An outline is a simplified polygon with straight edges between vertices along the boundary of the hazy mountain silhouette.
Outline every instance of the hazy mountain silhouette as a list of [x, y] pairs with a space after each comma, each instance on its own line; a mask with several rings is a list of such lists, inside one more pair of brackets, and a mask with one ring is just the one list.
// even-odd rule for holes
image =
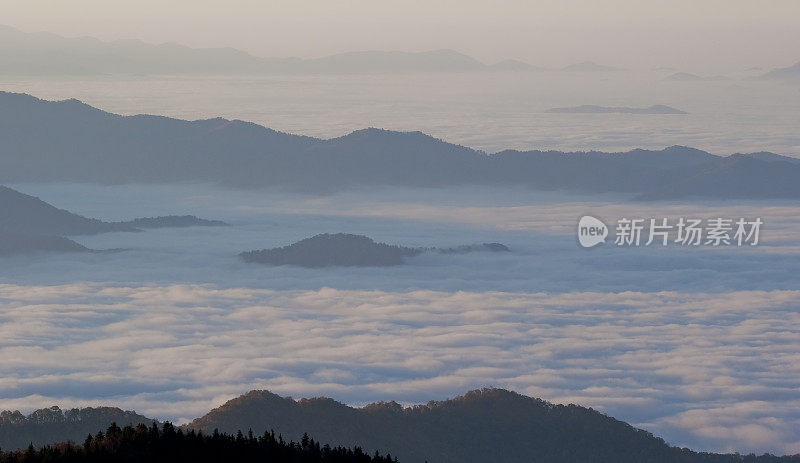
[[135, 227], [125, 224], [106, 223], [96, 219], [87, 218], [55, 207], [35, 197], [24, 194], [4, 186], [0, 186], [0, 230], [32, 234], [63, 235], [86, 235], [117, 231], [136, 231]]
[[91, 250], [65, 237], [77, 235], [90, 235], [109, 232], [137, 232], [144, 228], [203, 226], [225, 226], [224, 222], [201, 219], [194, 216], [166, 216], [151, 218], [141, 218], [123, 222], [106, 222], [81, 216], [55, 207], [37, 198], [0, 185], [0, 256], [5, 256], [38, 252], [87, 252]]
[[794, 81], [800, 81], [800, 62], [785, 68], [778, 68], [768, 72], [759, 77], [761, 79], [777, 80]]
[[508, 252], [509, 248], [499, 243], [486, 243], [479, 245], [467, 245], [450, 248], [413, 248], [376, 242], [367, 236], [341, 233], [333, 234], [326, 233], [314, 236], [283, 247], [245, 252], [239, 254], [245, 261], [273, 265], [295, 265], [305, 267], [354, 266], [393, 266], [405, 263], [405, 259], [426, 252], [436, 252], [446, 254], [460, 254], [479, 251], [500, 252]]
[[682, 72], [678, 72], [669, 75], [663, 79], [669, 81], [723, 81], [730, 80], [730, 77], [720, 75], [705, 77], [690, 73]]
[[[635, 196], [665, 199], [689, 196], [720, 198], [730, 197], [726, 190], [698, 184], [686, 191], [669, 188], [699, 173], [710, 172], [724, 183], [726, 174], [738, 181], [737, 173], [717, 156], [680, 145], [657, 151], [637, 149], [624, 153], [537, 151], [503, 151], [492, 155], [430, 137], [420, 132], [396, 132], [371, 128], [326, 140], [278, 132], [252, 123], [220, 119], [186, 121], [157, 116], [119, 116], [96, 109], [75, 100], [52, 102], [21, 94], [0, 92], [0, 182], [79, 182], [109, 184], [142, 183], [209, 182], [238, 188], [275, 187], [315, 193], [324, 193], [356, 186], [442, 187], [452, 185], [523, 185], [535, 189], [630, 193]], [[800, 179], [800, 165], [790, 162], [780, 170], [762, 155], [749, 157], [755, 163], [746, 198], [799, 198], [800, 182], [794, 187], [785, 187], [784, 178]]]
[[[257, 433], [271, 428], [289, 439], [298, 439], [305, 432], [324, 442], [345, 446], [360, 445], [370, 452], [377, 450], [397, 456], [402, 462], [419, 463], [426, 461], [443, 463], [528, 462], [691, 462], [742, 462], [741, 456], [702, 454], [670, 446], [651, 434], [588, 408], [572, 405], [558, 405], [499, 389], [485, 389], [471, 392], [454, 399], [405, 408], [395, 402], [370, 404], [362, 408], [353, 408], [327, 398], [303, 399], [296, 401], [264, 391], [253, 391], [230, 401], [188, 424], [188, 428], [209, 432], [215, 429], [228, 432], [251, 428]], [[762, 461], [779, 461], [765, 457]], [[784, 460], [800, 461], [799, 457]]]
[[123, 425], [144, 423], [150, 425], [155, 421], [132, 411], [124, 411], [118, 408], [104, 407], [62, 410], [57, 407], [36, 410], [27, 416], [17, 411], [0, 411], [0, 448], [7, 450], [27, 447], [31, 442], [35, 447], [69, 440], [82, 443], [88, 434], [93, 434], [108, 427], [112, 423]]
[[654, 105], [645, 108], [625, 107], [614, 107], [590, 105], [583, 105], [574, 107], [566, 107], [552, 108], [545, 111], [551, 113], [584, 114], [604, 114], [609, 113], [653, 115], [662, 114], [687, 114], [686, 112], [664, 105]]
[[567, 67], [562, 68], [563, 71], [576, 72], [592, 72], [615, 71], [619, 71], [623, 70], [622, 68], [612, 67], [614, 66], [601, 65], [590, 61], [586, 61], [566, 66]]
[[781, 160], [782, 156], [771, 153], [763, 153], [760, 158], [768, 158], [763, 162], [758, 156], [738, 154], [715, 160], [712, 164], [688, 171], [674, 182], [640, 195], [638, 199], [660, 199], [685, 196], [708, 196], [711, 191], [717, 196], [730, 199], [763, 197], [764, 189], [755, 179], [768, 179], [770, 195], [779, 198], [797, 197], [798, 173], [800, 166], [797, 159]]
[[26, 33], [7, 26], [0, 26], [0, 74], [37, 75], [147, 74], [175, 74], [190, 73], [221, 74], [340, 74], [430, 72], [463, 72], [505, 70], [521, 71], [539, 69], [522, 62], [509, 60], [490, 66], [461, 53], [451, 50], [439, 50], [420, 52], [380, 51], [351, 52], [313, 59], [287, 58], [261, 58], [233, 48], [192, 48], [172, 43], [154, 45], [135, 40], [121, 40], [106, 42], [87, 37], [67, 38], [48, 33]]
[[229, 226], [224, 221], [202, 219], [192, 215], [184, 215], [180, 216], [174, 215], [169, 216], [164, 216], [139, 218], [128, 221], [116, 222], [114, 224], [146, 229], [155, 228], [181, 228], [195, 226], [209, 226], [213, 227], [220, 226]]
[[294, 265], [306, 267], [350, 266], [391, 266], [403, 264], [405, 257], [413, 256], [419, 254], [421, 250], [399, 246], [377, 243], [366, 236], [340, 233], [336, 234], [321, 234], [305, 239], [284, 247], [246, 252], [239, 254], [246, 261], [274, 265]]
[[69, 239], [60, 236], [0, 231], [0, 257], [39, 252], [90, 252], [91, 250]]

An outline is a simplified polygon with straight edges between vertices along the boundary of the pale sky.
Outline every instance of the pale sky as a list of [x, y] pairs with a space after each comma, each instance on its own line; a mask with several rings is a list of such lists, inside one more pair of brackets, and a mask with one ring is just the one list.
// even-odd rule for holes
[[106, 40], [136, 38], [152, 43], [175, 42], [197, 47], [234, 47], [261, 56], [313, 57], [348, 51], [373, 49], [418, 51], [442, 48], [453, 48], [488, 62], [509, 58], [523, 59], [533, 64], [554, 67], [585, 60], [638, 69], [668, 66], [699, 72], [735, 72], [747, 68], [785, 66], [800, 61], [800, 0], [458, 0], [133, 0], [0, 0], [0, 22], [29, 32], [46, 31], [68, 36], [91, 36]]

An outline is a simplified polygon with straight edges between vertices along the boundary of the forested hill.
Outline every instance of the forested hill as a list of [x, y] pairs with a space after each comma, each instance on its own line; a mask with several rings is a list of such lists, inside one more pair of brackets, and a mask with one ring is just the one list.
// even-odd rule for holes
[[327, 140], [282, 133], [252, 123], [222, 119], [188, 121], [148, 115], [121, 116], [105, 112], [75, 100], [47, 101], [22, 94], [0, 92], [0, 182], [82, 182], [104, 184], [141, 183], [208, 182], [239, 188], [274, 187], [317, 193], [364, 186], [440, 187], [456, 185], [523, 185], [534, 189], [624, 193], [635, 199], [705, 198], [800, 198], [800, 163], [794, 158], [768, 153], [737, 154], [724, 157], [678, 145], [661, 150], [634, 150], [623, 153], [536, 151], [505, 151], [489, 154], [439, 140], [419, 132], [399, 132], [370, 128]]
[[177, 463], [231, 462], [308, 463], [393, 463], [397, 461], [389, 455], [367, 455], [359, 448], [352, 449], [322, 445], [305, 435], [299, 442], [288, 442], [273, 433], [266, 432], [259, 436], [239, 432], [234, 435], [215, 433], [205, 434], [177, 429], [170, 423], [164, 423], [160, 428], [157, 424], [120, 427], [113, 423], [108, 428], [93, 435], [89, 435], [79, 444], [64, 442], [37, 449], [31, 446], [26, 450], [0, 452], [0, 463], [118, 462]]
[[[269, 461], [336, 462], [373, 462], [390, 461], [385, 457], [369, 459], [376, 451], [408, 463], [438, 462], [443, 463], [531, 462], [558, 463], [800, 463], [800, 455], [783, 457], [700, 453], [671, 446], [658, 437], [589, 408], [572, 405], [559, 405], [500, 389], [485, 389], [470, 392], [454, 399], [406, 407], [390, 401], [354, 408], [327, 398], [293, 400], [264, 391], [253, 391], [231, 400], [179, 429], [166, 424], [160, 428], [153, 427], [154, 420], [115, 408], [92, 408], [63, 411], [57, 408], [43, 409], [26, 416], [18, 412], [0, 412], [0, 447], [6, 450], [22, 449], [22, 453], [0, 455], [0, 463], [14, 461], [90, 461], [205, 461], [199, 455], [221, 458], [213, 461], [252, 461], [270, 455]], [[51, 446], [26, 460], [24, 449], [31, 443], [36, 447]], [[72, 441], [73, 447], [51, 444]], [[69, 447], [73, 460], [63, 459]], [[183, 454], [201, 459], [184, 460]], [[219, 457], [226, 452], [230, 452], [230, 458]], [[121, 430], [116, 425], [133, 427]], [[255, 437], [247, 437], [249, 429]]]
[[500, 462], [508, 463], [547, 462], [573, 463], [580, 462], [636, 463], [655, 462], [711, 462], [728, 463], [748, 461], [769, 462], [785, 461], [800, 462], [800, 456], [783, 458], [767, 456], [748, 458], [732, 455], [704, 454], [670, 446], [662, 440], [645, 431], [591, 409], [573, 405], [558, 405], [499, 389], [487, 389], [471, 392], [451, 400], [404, 408], [396, 403], [378, 403], [359, 408], [353, 408], [327, 398], [295, 400], [281, 397], [266, 391], [253, 391], [231, 401], [188, 424], [188, 428], [209, 432], [215, 429], [230, 432], [250, 428], [259, 432], [272, 428], [287, 438], [298, 439], [305, 431], [325, 442], [347, 446], [360, 445], [368, 451], [390, 452], [404, 462], [473, 463]]

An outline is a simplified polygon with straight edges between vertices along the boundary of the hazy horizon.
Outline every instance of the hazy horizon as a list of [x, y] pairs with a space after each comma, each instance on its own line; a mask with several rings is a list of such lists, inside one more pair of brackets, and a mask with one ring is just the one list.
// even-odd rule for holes
[[[176, 1], [165, 4], [148, 0], [131, 4], [112, 4], [97, 0], [79, 0], [70, 3], [10, 0], [4, 7], [3, 24], [28, 32], [48, 32], [68, 37], [94, 37], [105, 41], [135, 39], [150, 43], [172, 42], [196, 48], [235, 48], [260, 57], [289, 57], [312, 58], [353, 51], [378, 50], [423, 51], [450, 48], [490, 63], [513, 58], [535, 65], [556, 68], [585, 60], [634, 69], [672, 67], [693, 72], [734, 72], [753, 67], [771, 68], [791, 65], [800, 59], [800, 31], [794, 19], [800, 17], [800, 4], [790, 0], [772, 0], [764, 2], [704, 0], [641, 3], [631, 0], [607, 0], [596, 2], [586, 0], [525, 2], [509, 0], [488, 7], [477, 1], [453, 2], [370, 2], [359, 0], [345, 6], [317, 1], [294, 2], [212, 1], [200, 2]], [[48, 8], [49, 15], [40, 15], [41, 8]], [[149, 14], [157, 5], [159, 16]]]

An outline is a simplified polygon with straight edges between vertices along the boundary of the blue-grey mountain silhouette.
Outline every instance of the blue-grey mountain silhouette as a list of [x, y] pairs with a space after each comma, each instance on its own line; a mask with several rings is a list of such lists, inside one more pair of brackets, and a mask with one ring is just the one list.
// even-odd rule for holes
[[[539, 151], [508, 150], [490, 154], [439, 140], [419, 132], [399, 132], [370, 128], [327, 140], [278, 132], [252, 123], [222, 119], [187, 121], [157, 116], [120, 116], [95, 109], [76, 100], [49, 102], [22, 94], [0, 92], [0, 182], [79, 182], [109, 184], [144, 183], [207, 182], [238, 188], [275, 187], [319, 194], [359, 186], [441, 187], [455, 185], [521, 185], [540, 190], [566, 190], [582, 192], [615, 192], [656, 199], [671, 199], [690, 196], [713, 198], [799, 198], [800, 180], [800, 166], [787, 157], [749, 156], [754, 168], [744, 189], [719, 186], [743, 184], [735, 160], [687, 147], [675, 146], [656, 151], [638, 149], [623, 153]], [[686, 183], [701, 174], [719, 179], [719, 184]], [[686, 189], [672, 188], [680, 182]]]
[[705, 77], [690, 73], [684, 72], [679, 72], [668, 75], [664, 80], [669, 81], [683, 81], [687, 82], [694, 81], [723, 81], [730, 80], [730, 78], [726, 76], [717, 75], [713, 76], [709, 76]]
[[367, 236], [342, 233], [330, 234], [326, 233], [317, 235], [283, 247], [244, 252], [239, 256], [246, 261], [272, 265], [293, 265], [305, 267], [360, 266], [394, 266], [404, 264], [407, 258], [427, 252], [435, 252], [445, 254], [459, 254], [482, 251], [497, 252], [510, 252], [507, 247], [499, 243], [486, 243], [478, 245], [466, 245], [449, 248], [440, 248], [408, 247], [378, 243]]
[[791, 66], [783, 68], [778, 68], [768, 72], [759, 77], [762, 79], [774, 80], [795, 81], [800, 81], [800, 61]]
[[55, 252], [59, 253], [72, 252], [91, 252], [89, 249], [67, 238], [53, 235], [0, 231], [0, 257], [11, 256], [21, 254], [28, 254], [42, 252]]
[[107, 232], [122, 231], [136, 231], [136, 228], [127, 224], [116, 224], [88, 218], [57, 208], [35, 197], [24, 194], [10, 188], [0, 185], [0, 230], [11, 231], [22, 233], [60, 235], [88, 235]]
[[144, 228], [203, 226], [224, 226], [224, 222], [201, 219], [194, 216], [166, 216], [151, 218], [140, 218], [125, 222], [105, 222], [97, 219], [87, 218], [55, 207], [37, 198], [0, 185], [0, 256], [38, 252], [87, 252], [91, 250], [65, 237], [79, 235], [91, 235], [110, 232], [137, 232]]
[[687, 114], [686, 112], [664, 105], [654, 105], [645, 108], [629, 107], [615, 107], [591, 105], [582, 105], [573, 107], [561, 107], [549, 109], [545, 112], [552, 113], [581, 114], [604, 114], [608, 113], [631, 114], [657, 115], [658, 114]]

